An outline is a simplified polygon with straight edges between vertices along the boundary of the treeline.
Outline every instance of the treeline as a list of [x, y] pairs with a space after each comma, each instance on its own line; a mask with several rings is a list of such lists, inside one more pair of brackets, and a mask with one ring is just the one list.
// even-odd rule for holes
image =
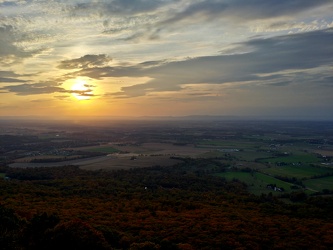
[[[30, 160], [30, 163], [46, 163], [59, 162], [71, 160], [88, 158], [93, 157], [101, 156], [106, 155], [106, 153], [100, 152], [79, 151], [68, 151], [70, 152], [69, 156], [71, 157], [63, 156], [65, 157], [51, 158], [37, 158]], [[75, 157], [72, 156], [74, 155]]]
[[172, 167], [156, 167], [109, 172], [103, 171], [85, 171], [73, 166], [50, 168], [19, 169], [7, 168], [3, 169], [11, 180], [0, 180], [0, 246], [5, 249], [177, 249], [333, 249], [333, 241], [331, 233], [333, 229], [333, 200], [329, 198], [315, 197], [294, 197], [303, 199], [301, 203], [284, 204], [271, 195], [255, 196], [247, 193], [245, 185], [237, 181], [229, 182], [210, 174], [227, 167], [216, 160], [186, 158]]

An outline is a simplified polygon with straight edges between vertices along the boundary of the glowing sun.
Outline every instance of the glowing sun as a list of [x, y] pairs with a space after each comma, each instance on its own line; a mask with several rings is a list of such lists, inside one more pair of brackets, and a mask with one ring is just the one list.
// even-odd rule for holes
[[88, 100], [93, 96], [93, 92], [90, 85], [88, 85], [86, 81], [82, 80], [78, 80], [71, 86], [72, 94], [76, 99], [81, 100]]

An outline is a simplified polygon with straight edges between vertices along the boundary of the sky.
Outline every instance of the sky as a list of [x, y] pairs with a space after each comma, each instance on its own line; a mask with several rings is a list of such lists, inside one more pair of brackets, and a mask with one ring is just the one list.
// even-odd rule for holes
[[59, 118], [67, 117], [156, 116], [180, 116], [197, 115], [292, 118], [309, 119], [333, 119], [333, 0], [92, 0], [62, 0], [0, 0], [0, 116], [35, 116]]

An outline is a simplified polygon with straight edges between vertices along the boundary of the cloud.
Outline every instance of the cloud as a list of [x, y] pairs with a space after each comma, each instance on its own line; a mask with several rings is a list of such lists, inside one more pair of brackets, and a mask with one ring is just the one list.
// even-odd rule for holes
[[97, 67], [104, 66], [109, 63], [112, 59], [106, 55], [105, 54], [102, 54], [98, 55], [86, 55], [82, 57], [70, 60], [65, 60], [60, 62], [60, 63], [57, 68], [64, 69], [77, 69], [81, 68], [81, 69]]
[[202, 1], [197, 1], [190, 4], [184, 9], [176, 13], [172, 16], [161, 23], [168, 24], [177, 23], [181, 21], [188, 20], [196, 22], [203, 19], [213, 20], [212, 19], [228, 18], [234, 20], [254, 20], [267, 19], [290, 15], [294, 15], [298, 13], [328, 4], [332, 6], [332, 2], [329, 0], [319, 0], [315, 1], [311, 0], [281, 0], [277, 1], [255, 0], [206, 0]]
[[[119, 97], [128, 97], [143, 96], [150, 92], [167, 91], [175, 91], [180, 90], [183, 84], [199, 84], [203, 83], [216, 84], [223, 84], [235, 82], [244, 82], [255, 81], [269, 85], [273, 84], [281, 86], [291, 83], [307, 81], [313, 83], [313, 79], [310, 79], [308, 75], [317, 75], [314, 69], [319, 69], [323, 67], [332, 66], [333, 58], [333, 29], [322, 30], [281, 36], [264, 39], [253, 39], [236, 45], [247, 48], [249, 52], [238, 54], [209, 56], [199, 57], [187, 60], [170, 62], [146, 62], [132, 66], [112, 67], [86, 68], [77, 72], [78, 75], [99, 79], [107, 77], [148, 77], [153, 79], [143, 84], [123, 87], [121, 92], [114, 94]], [[319, 84], [325, 80], [317, 79]], [[289, 71], [288, 75], [283, 71]]]
[[[61, 87], [59, 87], [59, 84], [55, 82], [50, 81], [48, 82], [42, 82], [31, 84], [27, 83], [16, 85], [11, 85], [5, 86], [0, 88], [0, 93], [9, 93], [7, 92], [14, 93], [20, 96], [34, 95], [47, 94], [61, 93], [64, 94], [75, 94], [81, 96], [88, 96], [90, 97], [98, 95], [93, 94], [93, 88], [97, 87], [94, 85], [87, 84], [83, 85], [88, 89], [82, 90], [68, 90]], [[61, 99], [59, 98], [67, 98], [68, 96], [64, 95], [60, 95], [55, 98]]]
[[0, 71], [0, 77], [14, 77], [21, 76], [17, 74], [12, 71]]
[[142, 13], [147, 13], [174, 2], [176, 2], [179, 0], [109, 0], [111, 1], [89, 2], [79, 3], [75, 5], [71, 8], [71, 12], [73, 16], [80, 15], [86, 15], [87, 13], [91, 13], [96, 12], [100, 15], [132, 15]]
[[18, 48], [15, 44], [16, 39], [15, 35], [14, 26], [4, 25], [4, 26], [0, 26], [0, 56], [2, 59], [2, 63], [0, 64], [9, 64], [14, 61], [18, 60], [18, 58], [22, 57], [26, 57], [30, 55]]
[[275, 32], [282, 31], [286, 30], [303, 32], [315, 30], [326, 29], [332, 27], [332, 23], [327, 22], [329, 21], [321, 20], [315, 20], [309, 23], [301, 22], [293, 22], [281, 21], [269, 23], [263, 23], [259, 25], [258, 25], [254, 28], [253, 29], [254, 32]]
[[27, 81], [19, 79], [17, 78], [21, 76], [22, 75], [17, 74], [12, 71], [0, 71], [0, 83], [2, 82], [6, 83], [17, 82], [25, 82]]
[[43, 48], [29, 48], [26, 46], [19, 45], [24, 41], [28, 41], [32, 35], [18, 30], [14, 26], [10, 25], [3, 25], [2, 26], [0, 22], [0, 56], [1, 58], [0, 65], [6, 66], [10, 66], [14, 64], [18, 63], [22, 61], [22, 59], [28, 58], [40, 53], [45, 49]]
[[58, 92], [67, 92], [66, 90], [60, 87], [54, 86], [46, 86], [45, 84], [41, 83], [32, 84], [28, 84], [24, 83], [26, 84], [6, 86], [1, 88], [0, 87], [0, 91], [3, 90], [7, 91], [8, 92], [12, 92], [16, 94], [17, 95], [22, 95], [20, 96], [27, 95], [46, 94], [48, 94]]
[[6, 82], [4, 83], [15, 82], [25, 82], [27, 81], [13, 78], [8, 78], [0, 77], [0, 82]]

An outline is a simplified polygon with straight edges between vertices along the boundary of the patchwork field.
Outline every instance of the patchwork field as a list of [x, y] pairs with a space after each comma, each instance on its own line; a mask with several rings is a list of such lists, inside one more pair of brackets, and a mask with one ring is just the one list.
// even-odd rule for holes
[[[66, 129], [51, 129], [34, 131], [35, 127], [30, 130], [24, 130], [25, 136], [13, 136], [12, 128], [9, 129], [10, 135], [3, 136], [0, 146], [6, 150], [6, 154], [0, 159], [4, 163], [11, 167], [25, 168], [34, 167], [48, 167], [74, 165], [86, 169], [94, 170], [100, 169], [113, 170], [157, 166], [171, 166], [181, 161], [173, 157], [191, 158], [216, 164], [214, 168], [203, 163], [203, 169], [198, 169], [198, 174], [207, 173], [215, 174], [221, 171], [231, 171], [222, 173], [221, 176], [229, 180], [236, 179], [246, 183], [249, 191], [256, 194], [272, 192], [266, 186], [272, 184], [284, 189], [284, 193], [313, 190], [321, 192], [325, 189], [333, 190], [333, 183], [331, 175], [333, 175], [333, 133], [331, 125], [290, 123], [241, 122], [237, 123], [215, 122], [203, 126], [193, 123], [179, 123], [174, 127], [164, 123], [152, 124], [148, 125], [143, 123], [122, 125], [118, 128], [107, 126], [102, 128], [70, 126]], [[17, 131], [22, 135], [22, 129]], [[20, 145], [14, 148], [10, 145]]]
[[321, 190], [326, 189], [331, 190], [333, 187], [333, 176], [327, 176], [329, 177], [324, 177], [316, 179], [313, 179], [307, 180], [303, 182], [306, 186], [307, 187], [316, 190], [320, 191]]
[[319, 175], [329, 174], [333, 174], [333, 169], [327, 168], [323, 168], [301, 165], [303, 166], [289, 166], [273, 167], [262, 169], [261, 171], [266, 174], [272, 175], [285, 176], [291, 178], [293, 177], [301, 179], [304, 178], [308, 178], [313, 177]]
[[[111, 143], [106, 146], [101, 146], [84, 148], [83, 150], [94, 152], [101, 152], [110, 153], [109, 157], [102, 161], [96, 162], [92, 164], [81, 161], [79, 164], [85, 169], [125, 169], [141, 167], [148, 167], [157, 165], [166, 166], [170, 166], [180, 161], [169, 158], [173, 156], [194, 157], [198, 155], [209, 151], [209, 149], [202, 149], [196, 148], [192, 145], [186, 145], [182, 146], [165, 143], [150, 143], [136, 144], [132, 143], [124, 144]], [[122, 153], [114, 153], [116, 152], [124, 152]]]
[[286, 153], [286, 156], [274, 157], [272, 157], [258, 160], [261, 162], [272, 163], [274, 164], [279, 163], [317, 163], [321, 161], [316, 155], [309, 153], [302, 153], [298, 152], [294, 154], [290, 154]]
[[36, 156], [31, 156], [27, 157], [19, 158], [14, 161], [17, 163], [29, 163], [30, 161], [37, 160], [41, 160], [58, 159], [66, 159], [65, 161], [69, 160], [73, 160], [78, 158], [81, 156], [77, 155], [72, 155], [64, 157], [65, 156], [53, 155], [40, 155]]
[[196, 148], [195, 146], [190, 144], [182, 146], [176, 145], [169, 143], [145, 143], [141, 144], [129, 143], [108, 143], [110, 144], [99, 146], [87, 147], [75, 148], [75, 150], [79, 150], [93, 152], [99, 152], [112, 154], [114, 153], [121, 152], [138, 154], [147, 155], [168, 155], [189, 156], [196, 156], [203, 153], [211, 151], [211, 149]]
[[[225, 178], [230, 181], [234, 180], [238, 180], [247, 184], [248, 188], [248, 191], [256, 195], [260, 195], [262, 193], [269, 194], [267, 193], [273, 192], [272, 189], [267, 188], [267, 185], [275, 185], [280, 188], [284, 188], [284, 192], [291, 192], [295, 190], [290, 187], [294, 185], [293, 184], [283, 181], [277, 179], [271, 176], [262, 173], [256, 172], [252, 173], [244, 172], [227, 172], [223, 173], [220, 173], [216, 175]], [[279, 192], [275, 192], [275, 194], [282, 194]]]
[[333, 156], [333, 149], [328, 150], [328, 149], [326, 150], [315, 150], [312, 152], [319, 154], [323, 156]]
[[161, 166], [171, 166], [181, 161], [173, 159], [167, 156], [134, 156], [132, 153], [127, 155], [123, 155], [119, 157], [109, 157], [105, 158], [97, 162], [80, 162], [79, 166], [80, 165], [82, 169], [94, 170], [103, 169], [109, 170], [122, 169], [127, 169], [145, 167], [149, 167], [158, 165]]
[[325, 174], [333, 174], [333, 169], [325, 168], [320, 168], [308, 166], [283, 166], [281, 167], [274, 167], [266, 168], [262, 171], [266, 174], [284, 176], [291, 178], [293, 177], [301, 179], [304, 178], [309, 178]]

